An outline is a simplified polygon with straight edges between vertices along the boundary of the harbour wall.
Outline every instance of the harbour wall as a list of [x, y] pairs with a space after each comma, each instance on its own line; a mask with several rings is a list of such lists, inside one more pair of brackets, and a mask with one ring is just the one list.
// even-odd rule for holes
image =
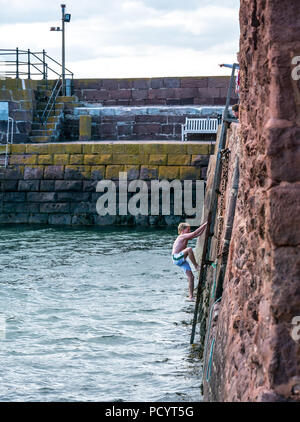
[[[126, 172], [128, 181], [135, 180], [144, 180], [149, 188], [152, 180], [182, 181], [189, 180], [194, 181], [205, 180], [210, 155], [213, 151], [213, 147], [209, 144], [173, 142], [169, 143], [129, 143], [123, 142], [106, 143], [78, 142], [76, 143], [23, 144], [10, 146], [9, 163], [8, 168], [0, 168], [0, 222], [5, 224], [28, 223], [32, 224], [75, 225], [137, 224], [144, 225], [171, 225], [176, 224], [184, 218], [184, 212], [181, 216], [172, 214], [166, 215], [151, 216], [150, 210], [147, 216], [135, 216], [111, 215], [101, 216], [97, 213], [96, 204], [101, 194], [96, 192], [97, 183], [102, 180], [111, 180], [116, 182], [117, 190], [120, 172]], [[5, 147], [0, 146], [3, 152]]]
[[[203, 77], [184, 77], [138, 78], [110, 79], [75, 79], [73, 85], [73, 93], [81, 101], [91, 103], [100, 103], [104, 106], [141, 106], [164, 105], [168, 106], [197, 105], [225, 105], [229, 82], [229, 77], [225, 76], [205, 76]], [[232, 94], [231, 104], [237, 101], [237, 96]]]
[[[181, 126], [185, 121], [185, 117], [220, 117], [222, 113], [222, 108], [225, 104], [229, 81], [229, 77], [203, 77], [144, 78], [130, 79], [73, 79], [73, 97], [58, 97], [59, 107], [57, 111], [61, 118], [56, 128], [56, 140], [65, 141], [72, 141], [79, 140], [79, 113], [73, 109], [88, 107], [91, 113], [93, 107], [91, 140], [181, 140]], [[10, 117], [14, 118], [14, 143], [27, 143], [31, 142], [30, 136], [36, 120], [36, 113], [37, 107], [45, 107], [53, 85], [54, 81], [24, 80], [6, 78], [0, 81], [0, 108], [2, 103], [8, 103]], [[6, 142], [6, 133], [7, 125], [6, 121], [0, 121], [0, 144]], [[201, 140], [216, 139], [211, 135], [202, 135]], [[236, 94], [232, 93], [231, 104], [237, 102]], [[210, 112], [200, 110], [202, 106], [211, 107]], [[199, 135], [189, 135], [191, 140], [199, 140]]]

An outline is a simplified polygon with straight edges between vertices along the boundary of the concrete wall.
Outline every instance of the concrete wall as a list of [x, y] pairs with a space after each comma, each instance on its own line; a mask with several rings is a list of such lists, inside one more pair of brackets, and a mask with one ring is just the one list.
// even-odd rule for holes
[[0, 223], [24, 223], [90, 225], [99, 224], [153, 224], [162, 225], [179, 223], [180, 217], [143, 218], [130, 216], [100, 217], [96, 210], [96, 202], [101, 194], [95, 192], [98, 181], [105, 179], [118, 181], [119, 172], [127, 172], [128, 180], [145, 180], [149, 183], [153, 180], [172, 180], [176, 179], [185, 180], [198, 180], [205, 179], [211, 146], [194, 143], [170, 143], [166, 144], [152, 143], [139, 144], [123, 143], [112, 143], [95, 143], [25, 144], [11, 146], [8, 169], [0, 169]]

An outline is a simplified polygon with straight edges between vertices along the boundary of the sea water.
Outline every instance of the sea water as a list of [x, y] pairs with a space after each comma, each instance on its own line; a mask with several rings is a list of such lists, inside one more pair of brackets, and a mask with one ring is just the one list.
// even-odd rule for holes
[[170, 253], [177, 230], [142, 230], [131, 228], [82, 229], [21, 226], [13, 227], [0, 227], [0, 381], [0, 401], [138, 401], [142, 402], [177, 401], [200, 401], [201, 365], [196, 353], [189, 344], [194, 305], [187, 301], [188, 290], [185, 275], [171, 262]]

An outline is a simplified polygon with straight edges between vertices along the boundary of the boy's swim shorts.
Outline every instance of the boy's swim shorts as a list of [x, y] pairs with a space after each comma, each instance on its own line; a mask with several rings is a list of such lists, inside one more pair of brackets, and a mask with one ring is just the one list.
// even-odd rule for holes
[[172, 260], [174, 264], [178, 266], [186, 273], [186, 271], [191, 271], [191, 268], [188, 262], [185, 260], [183, 251], [180, 252], [176, 254], [172, 255]]

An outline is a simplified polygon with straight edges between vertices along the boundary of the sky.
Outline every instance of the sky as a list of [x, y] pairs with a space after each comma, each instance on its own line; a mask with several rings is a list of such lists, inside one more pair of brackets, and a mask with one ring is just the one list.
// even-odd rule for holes
[[[74, 78], [112, 78], [185, 76], [229, 75], [230, 70], [218, 67], [219, 63], [234, 63], [239, 49], [239, 0], [66, 0], [66, 13], [71, 13], [71, 22], [66, 24], [66, 65], [74, 74]], [[53, 0], [0, 0], [0, 49], [17, 48], [25, 50], [40, 51], [45, 49], [50, 56], [61, 63], [61, 32], [50, 32], [50, 26], [61, 26], [61, 2]]]

